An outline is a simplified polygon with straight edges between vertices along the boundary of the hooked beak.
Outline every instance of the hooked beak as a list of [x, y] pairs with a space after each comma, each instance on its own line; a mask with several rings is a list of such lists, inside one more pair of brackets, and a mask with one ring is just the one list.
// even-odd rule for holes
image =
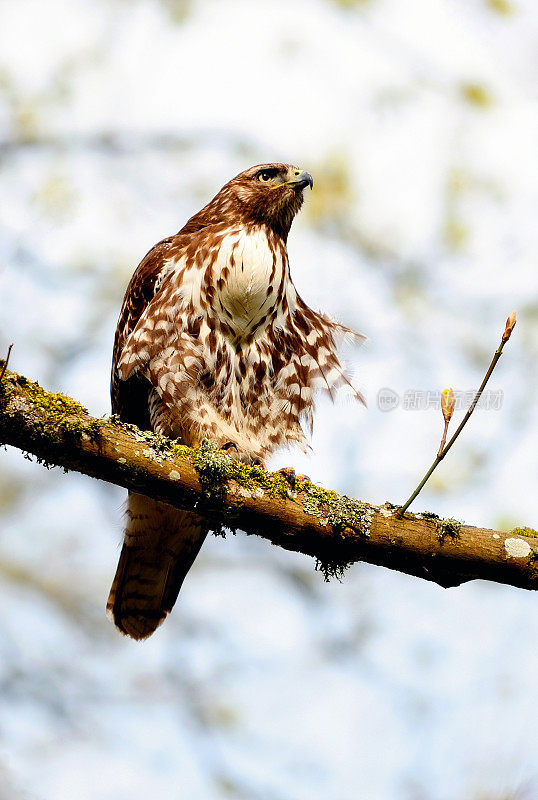
[[295, 177], [288, 182], [299, 189], [304, 189], [308, 185], [312, 191], [314, 183], [312, 175], [308, 171], [303, 171], [293, 176]]

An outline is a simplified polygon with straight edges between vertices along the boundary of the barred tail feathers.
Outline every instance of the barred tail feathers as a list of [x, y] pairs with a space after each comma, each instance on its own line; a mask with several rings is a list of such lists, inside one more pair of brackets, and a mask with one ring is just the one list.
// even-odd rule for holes
[[124, 541], [116, 573], [107, 603], [107, 614], [121, 632], [137, 640], [150, 636], [162, 622], [175, 604], [181, 586], [199, 551], [207, 533], [201, 518], [192, 512], [177, 510], [171, 506], [130, 491], [127, 502], [127, 522]]

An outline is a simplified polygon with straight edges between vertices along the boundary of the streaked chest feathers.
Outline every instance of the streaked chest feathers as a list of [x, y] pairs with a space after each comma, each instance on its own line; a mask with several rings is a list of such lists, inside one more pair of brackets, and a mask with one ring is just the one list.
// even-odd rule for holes
[[209, 437], [219, 442], [235, 441], [244, 453], [259, 457], [289, 442], [306, 443], [301, 421], [311, 427], [314, 390], [325, 389], [332, 397], [334, 388], [350, 384], [336, 353], [335, 335], [347, 333], [347, 329], [308, 308], [298, 296], [290, 278], [285, 243], [264, 230], [251, 226], [200, 241], [196, 252], [166, 262], [160, 287], [125, 343], [118, 365], [120, 377], [126, 381], [137, 369], [154, 388], [162, 402], [159, 429], [190, 442]]
[[288, 277], [287, 261], [283, 252], [278, 248], [271, 247], [265, 231], [260, 228], [249, 232], [243, 231], [228, 234], [222, 241], [212, 274], [212, 283], [217, 288], [214, 307], [219, 322], [232, 329], [234, 335], [237, 339], [254, 338], [263, 331], [264, 324], [281, 299], [287, 287]]

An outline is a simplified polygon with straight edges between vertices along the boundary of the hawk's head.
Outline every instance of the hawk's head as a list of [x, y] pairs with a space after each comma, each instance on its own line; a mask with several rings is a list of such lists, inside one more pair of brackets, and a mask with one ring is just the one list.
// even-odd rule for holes
[[223, 187], [216, 199], [224, 199], [229, 207], [243, 218], [255, 223], [268, 225], [285, 239], [294, 217], [303, 204], [303, 190], [308, 186], [313, 187], [313, 179], [311, 174], [294, 166], [280, 163], [270, 163], [252, 167], [239, 174]]

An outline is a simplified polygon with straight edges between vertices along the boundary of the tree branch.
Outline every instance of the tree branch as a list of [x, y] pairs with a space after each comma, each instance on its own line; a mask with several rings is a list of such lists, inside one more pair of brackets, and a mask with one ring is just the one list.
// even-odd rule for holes
[[364, 561], [394, 569], [435, 582], [446, 587], [479, 578], [529, 589], [538, 589], [538, 532], [524, 527], [506, 533], [467, 526], [453, 520], [442, 520], [432, 513], [397, 515], [398, 508], [388, 503], [380, 507], [357, 501], [299, 479], [292, 489], [283, 475], [236, 463], [210, 445], [195, 451], [162, 437], [110, 419], [93, 419], [79, 403], [62, 395], [49, 393], [24, 377], [6, 370], [0, 389], [0, 443], [11, 445], [31, 454], [47, 466], [57, 465], [142, 493], [182, 509], [194, 509], [208, 519], [217, 533], [229, 528], [264, 537], [276, 545], [315, 557], [326, 576], [341, 573], [351, 562]]

